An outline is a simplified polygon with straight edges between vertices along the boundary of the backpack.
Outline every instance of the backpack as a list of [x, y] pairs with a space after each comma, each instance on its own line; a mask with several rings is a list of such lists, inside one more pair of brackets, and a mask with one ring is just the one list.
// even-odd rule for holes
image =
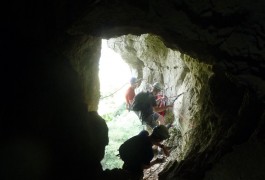
[[129, 163], [134, 161], [135, 153], [135, 147], [137, 147], [137, 142], [136, 138], [131, 138], [133, 139], [130, 139], [123, 143], [119, 148], [119, 150], [118, 148], [120, 158], [125, 162]]
[[140, 93], [136, 95], [132, 104], [131, 109], [134, 111], [142, 111], [144, 109], [145, 105], [149, 98], [149, 92], [140, 92]]

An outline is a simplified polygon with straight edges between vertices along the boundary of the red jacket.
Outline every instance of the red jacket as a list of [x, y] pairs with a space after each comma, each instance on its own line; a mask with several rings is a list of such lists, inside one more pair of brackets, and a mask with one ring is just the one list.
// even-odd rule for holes
[[130, 86], [127, 90], [125, 94], [125, 96], [126, 104], [132, 105], [131, 104], [131, 103], [135, 96], [135, 90]]

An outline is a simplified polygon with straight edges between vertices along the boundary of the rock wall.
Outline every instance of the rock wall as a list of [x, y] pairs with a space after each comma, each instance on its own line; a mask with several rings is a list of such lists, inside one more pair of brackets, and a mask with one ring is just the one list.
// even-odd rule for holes
[[[168, 103], [172, 103], [178, 94], [185, 93], [175, 101], [172, 111], [174, 115], [174, 127], [181, 131], [183, 138], [180, 151], [177, 157], [178, 160], [182, 160], [190, 149], [194, 139], [190, 136], [195, 128], [203, 119], [207, 119], [212, 113], [211, 108], [208, 104], [209, 98], [208, 94], [210, 91], [208, 84], [209, 79], [213, 73], [212, 73], [210, 64], [201, 63], [187, 55], [170, 49], [165, 46], [159, 37], [148, 34], [138, 36], [128, 35], [108, 40], [108, 45], [121, 55], [126, 62], [133, 68], [135, 68], [136, 74], [143, 75], [137, 77], [143, 79], [139, 89], [145, 91], [150, 90], [152, 84], [157, 81], [161, 83], [164, 87], [163, 92], [169, 99]], [[140, 64], [144, 66], [135, 66], [135, 64]]]
[[[264, 91], [265, 68], [264, 57], [264, 32], [265, 26], [264, 1], [237, 0], [217, 2], [207, 1], [175, 0], [116, 0], [108, 1], [104, 0], [46, 1], [15, 1], [3, 2], [2, 18], [1, 61], [1, 124], [0, 128], [1, 146], [1, 179], [87, 179], [95, 175], [100, 179], [103, 172], [99, 164], [104, 144], [99, 145], [100, 150], [96, 156], [90, 156], [94, 151], [93, 144], [97, 143], [97, 138], [103, 139], [94, 127], [97, 118], [89, 115], [88, 110], [96, 109], [98, 97], [96, 90], [98, 86], [97, 77], [84, 77], [88, 74], [96, 73], [99, 43], [98, 38], [110, 38], [130, 34], [139, 35], [149, 33], [159, 36], [166, 47], [181, 52], [175, 54], [184, 61], [176, 69], [186, 80], [176, 82], [172, 77], [178, 78], [178, 74], [170, 67], [172, 59], [166, 56], [175, 57], [174, 53], [153, 46], [154, 51], [162, 52], [156, 55], [147, 51], [141, 56], [136, 56], [134, 68], [137, 69], [139, 77], [147, 78], [148, 83], [159, 79], [166, 85], [175, 81], [168, 95], [173, 95], [180, 90], [190, 88], [189, 100], [184, 107], [191, 105], [191, 109], [179, 109], [185, 113], [193, 113], [194, 117], [185, 117], [191, 122], [199, 122], [185, 142], [190, 142], [183, 160], [172, 162], [160, 176], [161, 179], [218, 179], [220, 168], [227, 173], [221, 176], [225, 179], [264, 179], [264, 172], [256, 171], [257, 163], [250, 158], [242, 159], [243, 155], [248, 154], [262, 155], [264, 151]], [[209, 77], [204, 68], [213, 72], [207, 84], [199, 81]], [[260, 169], [265, 166], [264, 159], [257, 157]], [[183, 86], [185, 81], [194, 82], [194, 88]], [[190, 126], [180, 123], [183, 128], [183, 132], [188, 130]], [[92, 162], [98, 165], [93, 169], [89, 168]], [[91, 92], [94, 97], [88, 97], [85, 92]], [[104, 123], [98, 126], [105, 132]], [[95, 46], [95, 52], [88, 52]], [[119, 171], [115, 170], [113, 174], [118, 175]], [[195, 114], [199, 109], [202, 114]], [[88, 55], [88, 61], [84, 61]], [[244, 166], [247, 160], [248, 166]]]

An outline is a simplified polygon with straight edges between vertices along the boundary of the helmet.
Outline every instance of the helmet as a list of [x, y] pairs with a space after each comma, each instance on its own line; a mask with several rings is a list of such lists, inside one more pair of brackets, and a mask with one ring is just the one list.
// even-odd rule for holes
[[130, 84], [132, 84], [132, 85], [136, 83], [137, 83], [137, 79], [134, 77], [133, 76], [130, 80]]
[[155, 138], [163, 140], [168, 139], [170, 136], [168, 130], [169, 129], [165, 126], [163, 125], [159, 125], [157, 126], [153, 129], [152, 136]]
[[162, 89], [162, 85], [160, 83], [156, 82], [153, 84], [153, 88], [154, 88], [161, 91]]

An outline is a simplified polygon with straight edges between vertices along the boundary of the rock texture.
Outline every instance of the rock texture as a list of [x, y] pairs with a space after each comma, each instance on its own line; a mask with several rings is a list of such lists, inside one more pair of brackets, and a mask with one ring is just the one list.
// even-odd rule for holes
[[[243, 138], [247, 136], [248, 131], [253, 131], [248, 123], [247, 118], [251, 118], [253, 111], [258, 113], [259, 109], [255, 104], [257, 99], [242, 80], [233, 75], [229, 75], [214, 73], [212, 70], [213, 65], [204, 63], [202, 61], [194, 59], [189, 56], [165, 47], [162, 41], [158, 37], [148, 34], [138, 36], [128, 35], [117, 38], [110, 39], [107, 44], [121, 55], [126, 62], [134, 69], [139, 78], [143, 79], [141, 86], [142, 90], [148, 90], [150, 84], [156, 81], [161, 82], [164, 86], [164, 94], [173, 100], [176, 95], [185, 92], [174, 104], [173, 110], [175, 119], [174, 126], [181, 132], [181, 136], [171, 140], [170, 146], [175, 146], [178, 144], [177, 148], [172, 152], [170, 160], [161, 167], [170, 166], [173, 161], [186, 162], [185, 158], [197, 155], [196, 159], [201, 158], [197, 161], [203, 161], [204, 157], [204, 153], [212, 153], [206, 156], [215, 156], [214, 161], [218, 161], [216, 157], [233, 147], [228, 143], [237, 144]], [[203, 163], [201, 168], [208, 167], [213, 161]], [[147, 171], [147, 177], [156, 176]], [[213, 145], [223, 149], [216, 149], [212, 152]], [[241, 132], [237, 132], [237, 126], [241, 126]], [[220, 143], [220, 139], [227, 138], [224, 142]], [[189, 164], [188, 168], [195, 166]], [[255, 108], [251, 109], [252, 103]], [[192, 172], [198, 175], [199, 172]], [[225, 85], [225, 89], [221, 86]], [[184, 168], [180, 170], [186, 171]], [[242, 114], [245, 114], [243, 119]]]
[[[18, 1], [3, 2], [1, 28], [2, 35], [1, 44], [1, 109], [0, 113], [1, 161], [0, 179], [88, 179], [96, 175], [96, 179], [126, 179], [126, 173], [118, 169], [103, 171], [99, 164], [106, 142], [97, 130], [107, 131], [104, 122], [95, 128], [98, 117], [90, 115], [90, 111], [96, 111], [99, 97], [99, 84], [97, 74], [97, 66], [100, 53], [100, 38], [109, 39], [131, 34], [139, 37], [131, 36], [123, 39], [117, 51], [123, 52], [127, 47], [124, 57], [139, 76], [144, 78], [147, 84], [159, 80], [167, 87], [166, 93], [170, 96], [185, 90], [189, 92], [180, 101], [185, 102], [183, 106], [175, 102], [176, 114], [182, 112], [184, 118], [178, 120], [181, 131], [177, 152], [184, 152], [179, 156], [175, 156], [159, 175], [159, 179], [181, 179], [185, 180], [202, 179], [240, 179], [244, 180], [255, 179], [265, 179], [264, 169], [265, 163], [263, 153], [265, 149], [264, 81], [265, 77], [264, 44], [265, 15], [264, 10], [265, 4], [263, 0], [252, 1], [248, 0], [212, 1], [172, 0], [107, 0], [29, 1]], [[98, 144], [99, 151], [95, 151], [93, 144]], [[90, 169], [91, 163], [96, 164], [94, 169]], [[145, 41], [151, 42], [148, 47]]]

